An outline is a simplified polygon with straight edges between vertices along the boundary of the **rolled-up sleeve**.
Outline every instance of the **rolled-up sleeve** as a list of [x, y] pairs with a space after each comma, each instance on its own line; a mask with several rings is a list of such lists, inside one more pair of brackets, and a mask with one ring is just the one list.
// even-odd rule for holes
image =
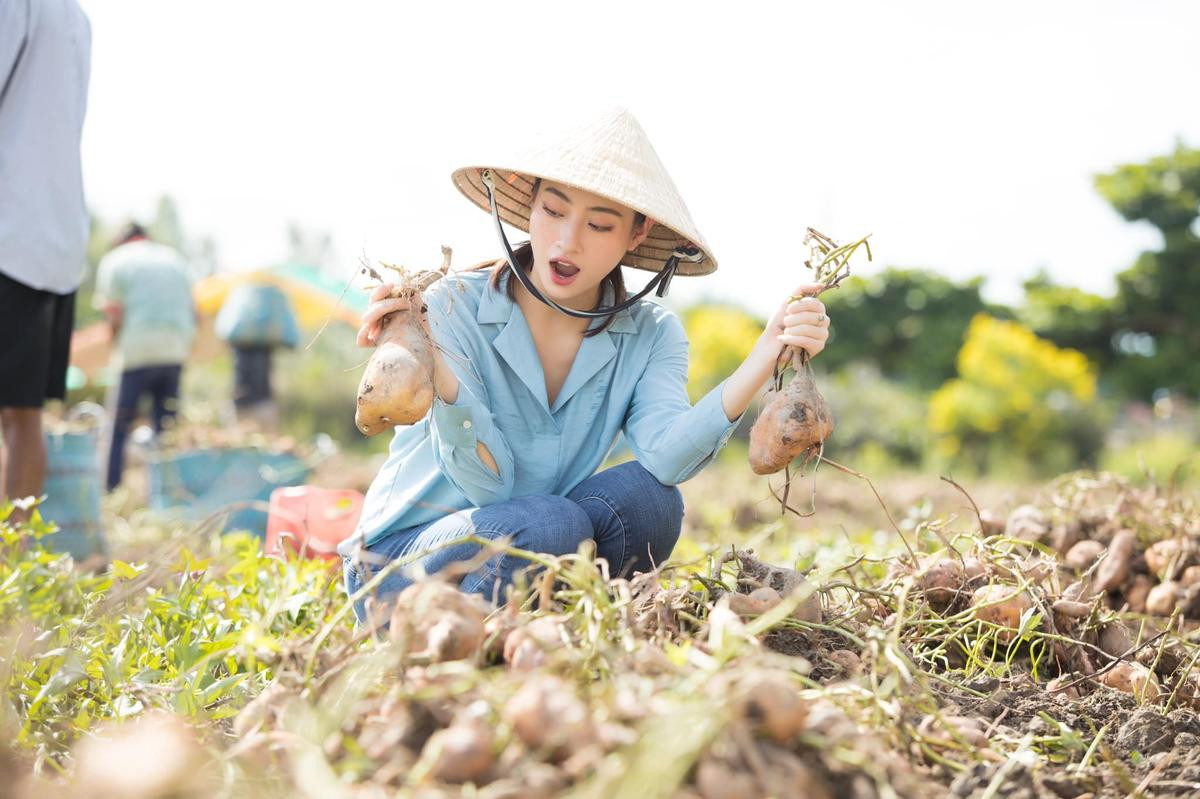
[[[464, 320], [455, 319], [451, 292], [441, 288], [439, 282], [425, 294], [433, 337], [447, 365], [459, 380], [459, 393], [454, 403], [447, 403], [436, 396], [430, 414], [430, 433], [435, 461], [440, 471], [474, 506], [481, 507], [510, 499], [513, 491], [514, 463], [509, 445], [494, 422], [485, 386], [471, 366], [471, 354], [454, 328]], [[483, 444], [495, 460], [499, 474], [483, 463], [476, 444]]]
[[636, 384], [631, 404], [625, 418], [624, 433], [637, 460], [661, 483], [671, 485], [686, 481], [706, 466], [727, 442], [738, 422], [726, 418], [722, 401], [723, 381], [692, 407], [686, 392], [688, 365], [688, 342], [681, 323], [673, 314], [666, 314], [658, 321], [656, 338], [646, 368]]

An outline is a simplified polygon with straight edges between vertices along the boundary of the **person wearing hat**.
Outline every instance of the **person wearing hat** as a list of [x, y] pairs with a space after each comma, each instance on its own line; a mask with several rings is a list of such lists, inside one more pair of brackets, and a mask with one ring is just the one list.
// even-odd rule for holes
[[[424, 323], [435, 344], [434, 403], [425, 419], [395, 431], [387, 460], [368, 491], [359, 528], [342, 546], [347, 590], [352, 596], [392, 560], [404, 559], [373, 586], [372, 598], [383, 603], [421, 573], [458, 572], [461, 589], [498, 601], [517, 573], [531, 564], [514, 554], [486, 556], [470, 537], [504, 540], [513, 548], [553, 555], [573, 553], [589, 539], [614, 577], [651, 569], [668, 558], [680, 534], [684, 508], [678, 485], [701, 471], [724, 446], [749, 404], [768, 379], [784, 346], [802, 347], [814, 356], [824, 348], [830, 323], [818, 299], [783, 300], [748, 357], [732, 375], [692, 406], [686, 393], [688, 341], [677, 315], [642, 297], [654, 289], [662, 297], [674, 275], [705, 275], [717, 269], [717, 260], [692, 221], [686, 206], [638, 122], [625, 110], [615, 110], [520, 158], [456, 170], [452, 181], [467, 198], [491, 214], [506, 257], [444, 278], [424, 292]], [[409, 307], [377, 287], [357, 337], [361, 346], [373, 346], [385, 315]], [[598, 472], [619, 433], [623, 433], [636, 459]], [[644, 290], [628, 298], [621, 266], [657, 272]], [[513, 249], [505, 236], [502, 221], [529, 233], [529, 241]], [[367, 620], [366, 596], [355, 603], [359, 621]], [[807, 284], [796, 287], [791, 297], [813, 289]]]

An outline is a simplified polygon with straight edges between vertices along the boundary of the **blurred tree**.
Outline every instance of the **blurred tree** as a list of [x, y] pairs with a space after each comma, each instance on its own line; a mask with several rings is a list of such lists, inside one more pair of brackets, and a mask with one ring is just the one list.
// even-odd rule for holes
[[1162, 232], [1163, 250], [1142, 253], [1132, 267], [1118, 275], [1111, 336], [1113, 382], [1127, 395], [1147, 400], [1157, 389], [1172, 389], [1195, 396], [1200, 393], [1200, 267], [1200, 239], [1195, 228], [1200, 212], [1200, 149], [1188, 148], [1179, 142], [1172, 154], [1153, 158], [1143, 164], [1126, 164], [1095, 178], [1096, 188], [1127, 221], [1146, 221]]
[[[836, 460], [873, 474], [889, 468], [919, 466], [924, 459], [929, 434], [927, 421], [928, 395], [924, 392], [883, 377], [875, 365], [859, 362], [827, 376], [823, 374], [817, 377], [821, 390], [835, 415], [835, 431], [826, 446], [826, 454]], [[824, 353], [815, 363], [819, 365]]]
[[870, 277], [852, 277], [838, 289], [822, 296], [832, 319], [830, 346], [821, 356], [822, 367], [837, 370], [855, 361], [873, 364], [886, 376], [915, 387], [932, 390], [954, 375], [955, 358], [968, 325], [975, 314], [987, 310], [998, 316], [1011, 316], [1007, 309], [986, 306], [980, 295], [983, 278], [975, 278], [959, 285], [930, 271], [891, 268]]
[[753, 347], [763, 329], [764, 323], [744, 311], [731, 306], [701, 304], [687, 309], [682, 316], [689, 343], [688, 393], [692, 401], [696, 401], [730, 375], [741, 363]]
[[327, 232], [309, 228], [292, 220], [287, 226], [287, 245], [286, 258], [288, 262], [314, 265], [323, 271], [331, 269], [335, 261], [335, 253], [331, 235]]
[[1017, 312], [1018, 320], [1036, 333], [1059, 346], [1081, 351], [1094, 363], [1103, 368], [1111, 364], [1113, 360], [1112, 335], [1115, 329], [1113, 300], [1078, 289], [1056, 284], [1048, 272], [1044, 270], [1024, 284], [1025, 301]]
[[957, 360], [958, 376], [939, 388], [930, 399], [929, 423], [939, 458], [950, 463], [973, 466], [980, 471], [995, 467], [1023, 466], [1035, 471], [1051, 472], [1093, 464], [1103, 444], [1102, 427], [1096, 411], [1096, 372], [1082, 353], [1058, 347], [1019, 324], [979, 314], [972, 320]]
[[188, 242], [184, 233], [177, 206], [173, 198], [168, 195], [161, 195], [157, 203], [154, 219], [149, 222], [147, 229], [151, 239], [159, 243], [164, 244], [186, 254], [188, 247]]
[[108, 250], [116, 230], [99, 217], [95, 212], [89, 211], [90, 226], [86, 254], [88, 267], [85, 271], [82, 283], [76, 292], [74, 329], [81, 329], [104, 319], [104, 314], [95, 308], [93, 300], [95, 291], [96, 269], [99, 261]]

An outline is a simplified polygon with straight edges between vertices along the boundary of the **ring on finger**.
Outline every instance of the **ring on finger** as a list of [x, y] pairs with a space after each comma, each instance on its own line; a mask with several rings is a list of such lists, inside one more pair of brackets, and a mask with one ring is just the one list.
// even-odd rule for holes
[[827, 318], [825, 314], [822, 313], [817, 315], [817, 322], [820, 323], [825, 322]]

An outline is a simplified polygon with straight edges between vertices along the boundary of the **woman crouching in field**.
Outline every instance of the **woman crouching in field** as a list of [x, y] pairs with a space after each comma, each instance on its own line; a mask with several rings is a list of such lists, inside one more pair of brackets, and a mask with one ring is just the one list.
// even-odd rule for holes
[[[480, 555], [480, 545], [463, 538], [506, 539], [512, 547], [554, 555], [573, 553], [589, 538], [614, 576], [649, 570], [669, 557], [680, 533], [684, 509], [678, 485], [711, 463], [768, 377], [784, 345], [819, 353], [825, 345], [830, 320], [815, 297], [781, 303], [745, 361], [693, 407], [686, 393], [688, 341], [676, 315], [641, 297], [656, 286], [661, 297], [672, 276], [710, 274], [718, 265], [636, 119], [618, 110], [542, 149], [501, 166], [467, 167], [452, 174], [459, 191], [492, 215], [507, 257], [436, 282], [424, 295], [427, 328], [436, 345], [433, 408], [423, 420], [395, 431], [387, 461], [370, 487], [357, 534], [342, 545], [347, 590], [353, 595], [386, 564], [400, 557], [407, 562], [380, 581], [372, 596], [385, 602], [421, 573], [432, 574]], [[493, 555], [461, 578], [460, 588], [497, 601], [527, 561], [513, 555]], [[409, 308], [406, 300], [386, 299], [391, 286], [376, 289], [358, 335], [360, 346], [373, 346], [385, 315]], [[639, 296], [627, 299], [621, 265], [659, 273]], [[597, 472], [621, 432], [637, 460]], [[511, 250], [500, 224], [501, 219], [529, 233], [530, 242]], [[364, 621], [364, 601], [355, 610]], [[811, 289], [804, 283], [791, 296]]]

